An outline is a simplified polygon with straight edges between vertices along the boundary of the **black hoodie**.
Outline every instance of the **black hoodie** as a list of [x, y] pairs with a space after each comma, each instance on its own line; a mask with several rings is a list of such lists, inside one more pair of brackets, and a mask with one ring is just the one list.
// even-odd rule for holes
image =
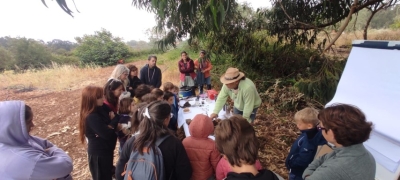
[[162, 79], [162, 74], [160, 68], [159, 68], [156, 66], [152, 67], [154, 68], [149, 68], [149, 66], [147, 63], [140, 71], [140, 80], [145, 84], [150, 85], [156, 88], [160, 88]]

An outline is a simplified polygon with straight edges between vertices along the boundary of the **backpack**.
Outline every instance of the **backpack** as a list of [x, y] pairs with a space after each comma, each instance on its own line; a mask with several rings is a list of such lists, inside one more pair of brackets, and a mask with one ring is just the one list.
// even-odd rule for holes
[[158, 146], [167, 138], [171, 135], [167, 135], [157, 139], [155, 145], [155, 149], [145, 147], [143, 151], [143, 156], [137, 151], [131, 151], [130, 158], [128, 162], [125, 166], [125, 171], [121, 174], [124, 176], [124, 180], [164, 180], [165, 178], [164, 166], [163, 157], [162, 153]]

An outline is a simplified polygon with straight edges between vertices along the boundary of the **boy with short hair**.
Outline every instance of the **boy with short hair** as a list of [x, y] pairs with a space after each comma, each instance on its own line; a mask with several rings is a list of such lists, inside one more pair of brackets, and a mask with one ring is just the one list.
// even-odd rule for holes
[[296, 139], [291, 148], [289, 154], [286, 159], [285, 165], [289, 171], [289, 180], [302, 180], [302, 175], [304, 171], [313, 160], [316, 153], [319, 145], [326, 144], [326, 140], [323, 137], [321, 132], [317, 128], [317, 124], [319, 123], [318, 116], [318, 112], [316, 109], [307, 107], [297, 112], [294, 117], [297, 127], [301, 131], [301, 135]]
[[226, 180], [278, 180], [278, 176], [270, 170], [265, 169], [261, 170], [257, 170], [255, 164], [257, 159], [259, 146], [258, 140], [257, 140], [253, 126], [245, 119], [238, 115], [234, 115], [228, 119], [221, 121], [217, 126], [214, 133], [215, 135], [215, 143], [220, 153], [223, 154], [223, 158], [227, 159], [231, 167], [232, 171], [227, 174]]

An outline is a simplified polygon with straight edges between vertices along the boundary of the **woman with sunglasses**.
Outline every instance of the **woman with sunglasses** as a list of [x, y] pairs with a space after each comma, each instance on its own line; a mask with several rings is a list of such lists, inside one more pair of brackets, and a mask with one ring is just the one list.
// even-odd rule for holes
[[368, 150], [364, 147], [363, 142], [368, 141], [372, 128], [372, 123], [366, 121], [366, 118], [363, 112], [355, 106], [344, 104], [335, 104], [320, 111], [318, 118], [320, 122], [317, 129], [321, 130], [324, 137], [328, 142], [334, 145], [333, 151], [314, 160], [306, 169], [303, 174], [304, 180], [318, 180], [322, 179], [327, 180], [374, 180], [375, 176], [376, 166], [374, 158]]

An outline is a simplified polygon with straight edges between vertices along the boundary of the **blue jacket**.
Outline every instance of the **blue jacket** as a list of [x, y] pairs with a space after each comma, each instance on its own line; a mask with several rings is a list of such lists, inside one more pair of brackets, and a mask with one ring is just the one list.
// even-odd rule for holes
[[313, 160], [316, 154], [319, 145], [326, 144], [326, 141], [322, 135], [322, 132], [315, 128], [307, 130], [301, 130], [302, 134], [296, 139], [291, 148], [288, 156], [287, 156], [285, 164], [290, 173], [295, 175], [301, 177], [304, 171]]

